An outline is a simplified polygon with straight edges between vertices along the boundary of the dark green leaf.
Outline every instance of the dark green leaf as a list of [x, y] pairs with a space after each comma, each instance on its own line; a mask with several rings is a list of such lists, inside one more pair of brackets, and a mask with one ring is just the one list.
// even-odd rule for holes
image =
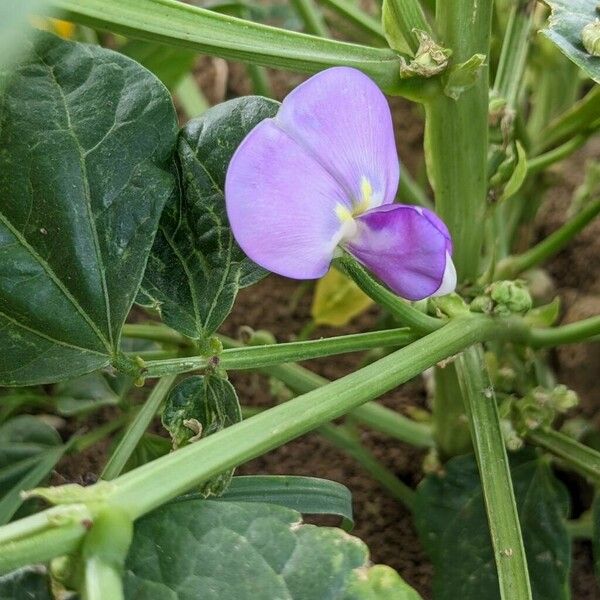
[[585, 71], [587, 75], [600, 84], [600, 57], [591, 55], [583, 44], [583, 30], [585, 26], [591, 24], [600, 16], [597, 11], [598, 0], [544, 0], [550, 7], [552, 12], [547, 29], [542, 30], [543, 34], [556, 44], [561, 51], [572, 61]]
[[169, 93], [151, 73], [126, 57], [106, 49], [69, 42], [40, 31], [30, 58], [17, 68], [0, 102], [0, 184], [3, 195], [0, 218], [0, 383], [4, 385], [27, 385], [52, 382], [90, 372], [107, 365], [117, 350], [120, 332], [138, 287], [164, 204], [173, 189], [173, 177], [168, 171], [176, 132], [176, 119]]
[[199, 118], [190, 121], [181, 134], [178, 145], [180, 191], [171, 197], [165, 209], [143, 281], [139, 302], [159, 310], [165, 323], [187, 336], [196, 339], [206, 339], [218, 328], [230, 311], [239, 288], [252, 284], [267, 274], [246, 257], [234, 240], [227, 221], [223, 191], [227, 167], [236, 148], [252, 128], [262, 120], [275, 114], [278, 108], [278, 103], [259, 97], [245, 97], [226, 102], [210, 109]]
[[353, 526], [352, 498], [349, 488], [339, 483], [324, 479], [300, 476], [284, 476], [269, 475], [265, 476], [239, 476], [232, 479], [228, 488], [219, 499], [228, 501], [255, 502], [269, 503], [287, 507], [304, 514], [325, 515], [336, 515], [342, 518], [344, 530], [351, 530]]
[[[397, 575], [393, 577], [369, 567], [367, 547], [360, 541], [337, 529], [302, 524], [300, 514], [287, 508], [268, 504], [206, 501], [196, 499], [172, 503], [159, 509], [136, 523], [134, 539], [127, 561], [124, 582], [126, 599], [143, 598], [147, 600], [245, 600], [269, 599], [292, 600], [321, 600], [337, 598], [347, 600], [417, 600], [418, 596], [406, 594], [407, 586]], [[375, 595], [385, 584], [388, 596]], [[372, 585], [361, 585], [366, 581]]]
[[65, 451], [61, 438], [55, 429], [40, 419], [29, 415], [23, 415], [10, 420], [0, 426], [0, 525], [10, 521], [23, 503], [20, 495], [22, 491], [35, 487], [45, 480]]
[[42, 568], [25, 568], [0, 577], [0, 600], [52, 600], [49, 584], [49, 579]]
[[[236, 392], [229, 381], [215, 375], [188, 377], [172, 389], [164, 405], [162, 416], [162, 423], [169, 432], [175, 448], [208, 436], [242, 420], [241, 410]], [[229, 470], [212, 478], [203, 485], [200, 492], [203, 496], [219, 495], [226, 489], [233, 475], [233, 470]]]
[[594, 558], [594, 566], [597, 580], [600, 582], [600, 496], [596, 495], [592, 508], [593, 529], [592, 534], [592, 538]]
[[[429, 475], [419, 487], [415, 518], [421, 539], [434, 564], [434, 595], [437, 600], [482, 600], [500, 599], [496, 569], [476, 461], [473, 456], [461, 456], [450, 460], [445, 466], [445, 476]], [[565, 525], [569, 509], [568, 495], [564, 487], [554, 478], [547, 463], [532, 451], [527, 450], [511, 457], [511, 471], [530, 575], [534, 600], [567, 600], [570, 563], [570, 540]], [[512, 552], [508, 547], [504, 554], [508, 560]]]

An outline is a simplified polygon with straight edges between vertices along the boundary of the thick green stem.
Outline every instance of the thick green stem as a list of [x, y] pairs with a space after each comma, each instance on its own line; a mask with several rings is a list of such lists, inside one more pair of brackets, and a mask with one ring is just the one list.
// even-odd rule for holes
[[[488, 68], [484, 65], [475, 84], [455, 100], [441, 94], [426, 103], [426, 155], [429, 174], [435, 193], [435, 203], [437, 211], [448, 226], [454, 241], [454, 260], [460, 280], [474, 281], [479, 274], [479, 267], [484, 231], [483, 225], [486, 209], [488, 133]], [[453, 51], [452, 60], [455, 65], [466, 61], [476, 54], [489, 55], [492, 0], [437, 0], [436, 21], [441, 43]]]
[[414, 341], [418, 337], [406, 328], [386, 330], [313, 340], [226, 349], [217, 358], [198, 356], [146, 362], [144, 377], [161, 377], [167, 374], [186, 372], [204, 368], [218, 360], [218, 365], [225, 370], [257, 369], [283, 363], [301, 361], [345, 353], [361, 351], [379, 347], [396, 346], [404, 346]]
[[459, 357], [457, 369], [470, 425], [474, 448], [478, 464], [499, 581], [501, 600], [528, 600], [532, 598], [527, 565], [508, 461], [503, 439], [497, 407], [492, 385], [486, 372], [482, 348], [478, 345], [468, 349]]
[[217, 13], [174, 0], [50, 0], [49, 5], [57, 13], [67, 19], [97, 28], [106, 29], [132, 37], [192, 48], [199, 52], [262, 65], [311, 73], [333, 66], [343, 65], [357, 68], [369, 74], [386, 92], [419, 96], [419, 88], [425, 82], [419, 78], [409, 81], [400, 79], [397, 54], [388, 49], [379, 49], [317, 37], [268, 26]]
[[[456, 319], [441, 331], [437, 331], [367, 366], [323, 387], [298, 397], [188, 446], [127, 473], [114, 481], [110, 499], [128, 513], [132, 519], [140, 516], [216, 474], [245, 462], [349, 412], [360, 405], [377, 397], [420, 373], [437, 362], [490, 335], [496, 328], [494, 321], [483, 317]], [[155, 481], [161, 481], [163, 485], [157, 486]], [[93, 488], [87, 488], [93, 496]]]
[[562, 249], [588, 224], [600, 213], [600, 200], [592, 201], [574, 217], [560, 228], [535, 246], [520, 255], [509, 257], [499, 263], [495, 276], [496, 279], [512, 279], [522, 272], [535, 266], [554, 255]]
[[577, 470], [593, 480], [596, 484], [600, 483], [600, 453], [593, 449], [580, 443], [574, 439], [549, 427], [542, 428], [530, 431], [527, 435], [527, 439], [537, 445], [543, 448], [552, 454], [562, 459]]
[[418, 0], [384, 0], [383, 13], [385, 18], [393, 19], [395, 25], [414, 55], [419, 47], [419, 39], [414, 30], [422, 31], [431, 36], [432, 31]]
[[307, 33], [317, 35], [323, 37], [329, 37], [329, 33], [321, 12], [317, 9], [313, 0], [292, 0], [292, 4], [304, 23], [304, 28]]
[[170, 375], [160, 379], [150, 394], [141, 410], [138, 412], [113, 452], [102, 471], [101, 478], [105, 480], [110, 480], [115, 478], [119, 475], [134, 451], [143, 435], [148, 428], [172, 386], [177, 375]]
[[444, 325], [445, 321], [427, 315], [418, 310], [379, 283], [374, 278], [366, 269], [350, 256], [346, 254], [334, 260], [336, 265], [346, 274], [353, 279], [358, 286], [379, 305], [386, 309], [404, 325], [409, 326], [417, 332], [428, 333], [438, 329]]

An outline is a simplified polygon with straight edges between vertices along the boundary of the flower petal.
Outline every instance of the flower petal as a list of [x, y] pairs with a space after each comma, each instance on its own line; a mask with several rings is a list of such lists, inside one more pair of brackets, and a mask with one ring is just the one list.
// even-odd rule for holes
[[357, 218], [357, 233], [346, 245], [347, 250], [399, 295], [410, 300], [419, 300], [435, 294], [448, 293], [453, 290], [456, 284], [456, 275], [450, 255], [451, 243], [447, 229], [441, 220], [430, 211], [414, 206], [394, 204], [373, 209]]
[[313, 154], [335, 179], [339, 181], [353, 203], [363, 210], [393, 202], [397, 190], [399, 175], [399, 166], [390, 111], [386, 98], [374, 82], [358, 70], [346, 67], [335, 67], [320, 72], [293, 90], [285, 99], [275, 119], [278, 125]]
[[348, 206], [344, 193], [336, 181], [307, 151], [278, 127], [272, 119], [267, 119], [255, 127], [239, 146], [231, 160], [226, 177], [225, 194], [228, 219], [237, 242], [251, 259], [268, 270], [291, 278], [304, 279], [318, 278], [326, 273], [342, 233], [342, 223], [336, 212], [337, 205]]

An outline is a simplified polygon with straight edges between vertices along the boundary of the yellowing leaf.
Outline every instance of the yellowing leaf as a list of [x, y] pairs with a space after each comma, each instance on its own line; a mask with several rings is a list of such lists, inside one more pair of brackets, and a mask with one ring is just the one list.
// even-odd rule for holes
[[323, 325], [343, 326], [347, 324], [351, 319], [365, 311], [373, 302], [353, 281], [334, 268], [331, 268], [327, 274], [317, 282], [311, 310], [311, 315], [316, 325]]

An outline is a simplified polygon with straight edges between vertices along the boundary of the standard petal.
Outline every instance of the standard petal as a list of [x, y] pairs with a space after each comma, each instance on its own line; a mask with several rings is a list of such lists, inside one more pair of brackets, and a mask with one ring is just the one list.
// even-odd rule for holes
[[386, 98], [374, 82], [358, 70], [345, 67], [334, 67], [321, 72], [294, 89], [285, 99], [275, 119], [278, 125], [311, 152], [342, 186], [353, 203], [363, 211], [376, 206], [393, 202], [397, 190], [399, 175], [399, 166], [390, 111]]
[[456, 278], [450, 256], [450, 239], [445, 226], [433, 213], [418, 207], [394, 204], [373, 209], [357, 218], [357, 234], [345, 244], [347, 250], [401, 297], [411, 300], [419, 300], [441, 292], [448, 293], [454, 289]]
[[334, 178], [301, 146], [280, 129], [271, 119], [267, 119], [254, 128], [239, 146], [231, 160], [226, 177], [225, 192], [227, 213], [232, 230], [239, 245], [252, 260], [268, 270], [291, 278], [304, 279], [318, 278], [326, 273], [343, 231], [340, 219], [336, 213], [338, 205], [349, 206], [344, 192]]

